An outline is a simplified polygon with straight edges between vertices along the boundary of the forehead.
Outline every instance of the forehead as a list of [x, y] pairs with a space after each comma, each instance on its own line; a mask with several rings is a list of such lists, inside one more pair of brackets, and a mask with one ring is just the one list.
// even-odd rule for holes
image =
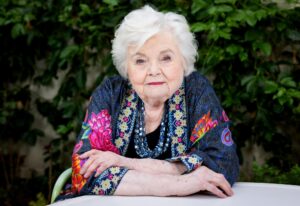
[[145, 55], [152, 55], [159, 54], [163, 52], [170, 51], [174, 53], [179, 53], [178, 47], [175, 39], [173, 35], [169, 32], [161, 32], [157, 34], [148, 39], [142, 46], [138, 47], [137, 45], [133, 45], [129, 46], [128, 51], [129, 55], [134, 55], [138, 54]]

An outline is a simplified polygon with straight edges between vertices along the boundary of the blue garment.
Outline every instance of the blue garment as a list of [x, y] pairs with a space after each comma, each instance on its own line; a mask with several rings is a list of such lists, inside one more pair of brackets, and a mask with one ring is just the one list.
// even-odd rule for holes
[[[237, 180], [239, 173], [239, 167], [238, 158], [236, 152], [236, 146], [232, 138], [229, 128], [230, 121], [229, 120], [208, 80], [197, 72], [193, 72], [188, 76], [184, 78], [184, 87], [180, 90], [176, 91], [172, 97], [168, 100], [170, 109], [169, 114], [169, 129], [172, 130], [171, 151], [171, 158], [166, 160], [171, 162], [180, 161], [187, 167], [187, 172], [191, 172], [202, 164], [216, 172], [224, 175], [231, 185]], [[136, 119], [136, 107], [138, 100], [137, 94], [130, 86], [128, 81], [119, 76], [106, 78], [101, 85], [93, 92], [82, 127], [75, 146], [72, 158], [72, 167], [73, 171], [72, 178], [73, 193], [81, 195], [89, 194], [108, 195], [112, 195], [123, 177], [127, 173], [127, 168], [119, 167], [112, 167], [105, 170], [101, 175], [96, 178], [92, 175], [89, 179], [85, 179], [78, 173], [85, 161], [79, 159], [78, 155], [92, 149], [97, 149], [107, 151], [111, 151], [121, 155], [125, 155], [130, 141], [133, 137], [133, 126]]]

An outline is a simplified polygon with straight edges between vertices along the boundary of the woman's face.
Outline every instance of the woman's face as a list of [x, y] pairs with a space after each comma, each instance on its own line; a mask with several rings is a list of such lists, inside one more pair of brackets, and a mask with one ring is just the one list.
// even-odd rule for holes
[[140, 49], [136, 50], [136, 46], [130, 46], [128, 50], [127, 65], [128, 78], [140, 98], [145, 102], [163, 103], [179, 88], [183, 80], [184, 74], [184, 60], [177, 46], [173, 36], [168, 32], [161, 32], [148, 39]]

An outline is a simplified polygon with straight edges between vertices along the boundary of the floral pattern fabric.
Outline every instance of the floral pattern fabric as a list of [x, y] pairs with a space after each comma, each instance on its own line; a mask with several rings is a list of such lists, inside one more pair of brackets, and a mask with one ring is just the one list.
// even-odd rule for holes
[[[181, 161], [187, 168], [188, 173], [200, 166], [204, 165], [217, 172], [223, 174], [232, 185], [236, 180], [239, 172], [238, 167], [239, 167], [238, 160], [235, 149], [235, 145], [229, 129], [230, 122], [208, 81], [197, 72], [194, 72], [185, 78], [183, 86], [168, 100], [169, 111], [168, 112], [168, 128], [171, 133], [171, 156], [167, 161]], [[72, 162], [73, 173], [72, 177], [73, 193], [81, 195], [87, 194], [108, 195], [112, 195], [123, 177], [128, 170], [122, 167], [110, 167], [100, 174], [97, 178], [93, 177], [85, 180], [79, 173], [80, 169], [86, 160], [79, 159], [79, 155], [92, 149], [96, 149], [104, 151], [111, 151], [117, 154], [125, 155], [131, 138], [136, 118], [137, 105], [139, 98], [128, 82], [121, 77], [115, 76], [106, 79], [95, 91], [92, 96], [82, 128], [73, 151]]]

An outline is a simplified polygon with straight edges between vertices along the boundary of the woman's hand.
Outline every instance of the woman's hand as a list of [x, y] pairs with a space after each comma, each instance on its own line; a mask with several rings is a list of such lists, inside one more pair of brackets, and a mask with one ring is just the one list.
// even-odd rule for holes
[[225, 178], [223, 174], [217, 173], [208, 168], [204, 166], [201, 166], [191, 173], [190, 173], [194, 187], [198, 187], [198, 191], [208, 191], [215, 195], [219, 197], [224, 198], [228, 196], [232, 196], [233, 192], [230, 185], [226, 179]]
[[91, 150], [87, 152], [86, 152], [79, 156], [80, 159], [87, 159], [80, 171], [80, 175], [81, 174], [86, 178], [90, 177], [94, 171], [96, 171], [95, 176], [96, 177], [100, 175], [103, 171], [112, 166], [121, 166], [121, 162], [123, 161], [123, 157], [115, 153], [108, 151], [102, 151], [94, 149]]

